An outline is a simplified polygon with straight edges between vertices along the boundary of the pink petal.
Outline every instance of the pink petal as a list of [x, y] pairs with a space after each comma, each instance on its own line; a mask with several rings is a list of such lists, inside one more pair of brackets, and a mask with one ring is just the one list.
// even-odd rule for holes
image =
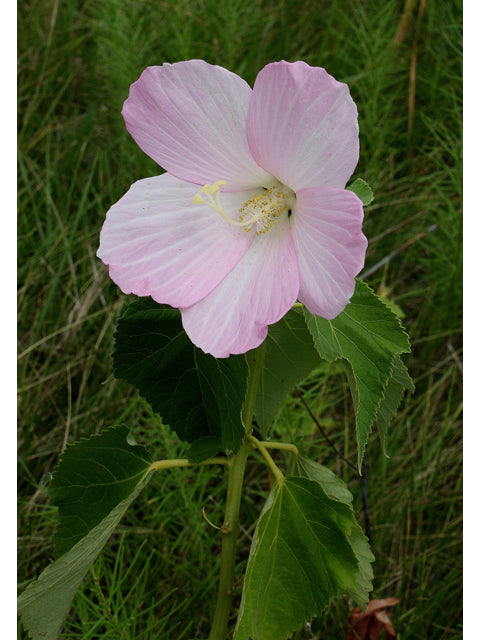
[[282, 225], [278, 225], [266, 233], [258, 235], [243, 258], [224, 280], [207, 296], [200, 302], [182, 311], [183, 326], [192, 341], [206, 352], [218, 357], [227, 357], [231, 354], [243, 353], [261, 344], [267, 335], [268, 325], [276, 322], [284, 316], [296, 301], [299, 285], [298, 270], [291, 232], [287, 220]]
[[[195, 204], [191, 201], [198, 190], [198, 186], [181, 181], [168, 174], [137, 181], [122, 199], [109, 209], [100, 237], [100, 247], [97, 254], [110, 268], [110, 276], [125, 294], [133, 293], [140, 296], [150, 296], [158, 302], [177, 307], [193, 305], [212, 291], [234, 267], [245, 253], [255, 237], [253, 232], [248, 233], [222, 219], [220, 215], [204, 204]], [[252, 196], [251, 192], [221, 194], [221, 201], [224, 208], [233, 217], [238, 216], [238, 209], [244, 201]]]
[[201, 185], [222, 180], [227, 182], [225, 190], [236, 191], [262, 185], [271, 178], [253, 160], [246, 139], [246, 118], [252, 90], [242, 78], [221, 67], [211, 65], [201, 60], [188, 61], [147, 68], [136, 82], [132, 84], [122, 112], [128, 130], [141, 149], [166, 170], [178, 178]]
[[329, 188], [315, 189], [298, 190], [296, 209], [290, 219], [296, 250], [300, 276], [300, 290], [298, 298], [310, 312], [328, 319], [332, 319], [342, 312], [353, 294], [355, 286], [355, 277], [363, 267], [367, 243], [366, 239], [362, 232], [363, 208], [360, 200], [353, 192]]
[[358, 161], [359, 150], [357, 108], [350, 95], [348, 86], [337, 81], [322, 68], [310, 66], [303, 62], [288, 63], [284, 61], [268, 65], [257, 75], [250, 104], [247, 123], [247, 137], [253, 157], [260, 166], [296, 191], [302, 188], [324, 186], [344, 188]]

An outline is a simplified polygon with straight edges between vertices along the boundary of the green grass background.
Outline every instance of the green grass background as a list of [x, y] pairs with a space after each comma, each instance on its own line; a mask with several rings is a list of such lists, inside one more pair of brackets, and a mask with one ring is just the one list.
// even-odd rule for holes
[[[106, 210], [138, 179], [159, 173], [158, 167], [138, 149], [125, 130], [120, 111], [130, 85], [146, 66], [197, 58], [230, 68], [252, 84], [258, 72], [268, 61], [303, 59], [348, 83], [359, 110], [361, 156], [355, 175], [369, 181], [377, 198], [366, 210], [364, 229], [369, 241], [365, 270], [367, 282], [399, 309], [412, 340], [412, 354], [406, 360], [418, 390], [405, 400], [391, 428], [390, 457], [384, 458], [375, 432], [367, 449], [366, 470], [375, 565], [374, 598], [397, 597], [401, 602], [389, 612], [400, 640], [461, 638], [461, 384], [461, 187], [462, 4], [457, 0], [315, 0], [201, 0], [99, 0], [19, 0], [19, 16], [19, 312], [19, 581], [21, 590], [49, 563], [56, 514], [47, 494], [48, 478], [66, 443], [121, 422], [133, 427], [137, 440], [147, 443], [158, 457], [182, 455], [182, 447], [127, 384], [113, 379], [110, 356], [115, 322], [125, 301], [95, 254]], [[220, 536], [200, 514], [204, 506], [212, 523], [221, 523], [224, 492], [221, 469], [165, 471], [148, 487], [80, 588], [63, 629], [63, 638], [186, 639], [207, 637], [214, 606]], [[348, 458], [356, 459], [352, 405], [342, 367], [337, 363], [318, 369], [302, 386], [304, 396], [328, 435]], [[354, 493], [359, 520], [363, 521], [358, 479], [328, 446], [297, 397], [290, 397], [275, 424], [276, 435], [284, 438], [302, 433], [305, 451], [343, 476]], [[252, 457], [247, 469], [248, 492], [243, 503], [237, 591], [238, 595], [254, 524], [270, 482], [263, 463]], [[342, 599], [294, 638], [345, 638], [351, 603]]]

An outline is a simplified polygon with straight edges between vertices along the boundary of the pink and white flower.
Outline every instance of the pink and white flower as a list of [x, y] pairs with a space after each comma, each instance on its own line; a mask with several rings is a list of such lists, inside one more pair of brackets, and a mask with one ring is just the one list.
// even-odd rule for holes
[[279, 321], [298, 299], [312, 313], [331, 320], [343, 311], [354, 291], [355, 277], [363, 267], [367, 242], [362, 232], [363, 208], [358, 196], [344, 188], [357, 163], [359, 150], [357, 110], [346, 85], [335, 80], [323, 68], [311, 67], [304, 62], [267, 64], [258, 74], [253, 89], [240, 77], [223, 68], [197, 60], [147, 68], [131, 87], [122, 112], [127, 128], [139, 147], [168, 172], [139, 181], [109, 210], [100, 237], [99, 257], [109, 266], [110, 276], [124, 293], [145, 296], [180, 309], [183, 325], [192, 342], [217, 358], [242, 353], [259, 345], [266, 337], [269, 325]]

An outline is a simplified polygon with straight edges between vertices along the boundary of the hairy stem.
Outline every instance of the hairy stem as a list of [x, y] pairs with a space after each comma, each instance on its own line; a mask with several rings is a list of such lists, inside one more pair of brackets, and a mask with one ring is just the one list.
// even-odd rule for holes
[[[224, 524], [221, 529], [223, 535], [221, 555], [221, 563], [218, 594], [215, 613], [210, 634], [208, 640], [225, 640], [227, 636], [230, 613], [232, 604], [236, 551], [239, 526], [239, 515], [241, 499], [243, 488], [243, 480], [246, 463], [250, 448], [250, 442], [246, 437], [238, 453], [230, 457], [228, 468], [228, 482]], [[260, 346], [249, 354], [249, 361], [250, 369], [246, 395], [243, 412], [243, 420], [247, 436], [251, 432], [253, 415], [258, 385], [264, 362], [264, 345]]]

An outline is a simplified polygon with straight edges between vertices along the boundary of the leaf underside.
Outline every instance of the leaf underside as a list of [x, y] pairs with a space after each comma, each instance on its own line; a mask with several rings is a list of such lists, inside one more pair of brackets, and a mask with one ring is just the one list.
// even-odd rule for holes
[[377, 411], [376, 422], [384, 453], [388, 458], [387, 447], [388, 427], [395, 416], [406, 389], [413, 393], [415, 391], [415, 387], [406, 367], [403, 363], [398, 355], [394, 357], [392, 369], [392, 374], [385, 389], [384, 396]]
[[354, 192], [361, 201], [364, 206], [366, 206], [372, 203], [374, 199], [373, 191], [366, 181], [358, 177], [354, 182], [347, 187], [347, 190]]
[[311, 618], [320, 614], [332, 599], [341, 593], [355, 589], [358, 570], [358, 560], [348, 540], [348, 535], [356, 524], [351, 507], [329, 497], [318, 482], [302, 477], [289, 477], [281, 484], [275, 485], [258, 522], [248, 562], [238, 620], [233, 640], [284, 640]]
[[59, 508], [59, 519], [54, 540], [56, 558], [67, 552], [96, 526], [119, 504], [133, 493], [153, 460], [144, 446], [128, 444], [129, 429], [124, 426], [118, 426], [92, 437], [81, 440], [67, 447], [54, 471], [50, 492], [55, 505]]
[[307, 325], [313, 336], [316, 348], [321, 356], [330, 361], [343, 358], [349, 363], [353, 375], [351, 387], [355, 405], [358, 449], [358, 466], [360, 470], [367, 441], [388, 383], [392, 375], [394, 359], [398, 354], [411, 351], [408, 338], [398, 318], [365, 283], [357, 280], [355, 292], [345, 310], [332, 321], [311, 314], [304, 308]]
[[[76, 591], [81, 582], [115, 529], [128, 508], [148, 482], [152, 474], [150, 457], [143, 447], [130, 445], [127, 441], [128, 428], [118, 427], [72, 445], [67, 448], [55, 473], [54, 488], [52, 492], [58, 501], [60, 522], [56, 540], [58, 559], [47, 567], [35, 581], [28, 586], [18, 599], [18, 610], [25, 628], [32, 640], [55, 640]], [[82, 517], [74, 518], [75, 504], [81, 509]], [[90, 516], [84, 508], [83, 501], [89, 501]], [[118, 465], [126, 465], [125, 474], [120, 473]], [[110, 476], [110, 482], [104, 483], [105, 476]], [[91, 458], [85, 455], [90, 450]]]
[[[360, 607], [365, 610], [369, 600], [369, 595], [372, 590], [373, 573], [372, 564], [375, 559], [368, 541], [359, 524], [356, 522], [347, 538], [357, 558], [359, 565], [355, 588], [346, 591]], [[345, 483], [329, 469], [310, 459], [299, 455], [297, 461], [297, 471], [300, 476], [309, 478], [319, 483], [330, 498], [337, 500], [351, 507], [353, 502], [353, 497]]]

